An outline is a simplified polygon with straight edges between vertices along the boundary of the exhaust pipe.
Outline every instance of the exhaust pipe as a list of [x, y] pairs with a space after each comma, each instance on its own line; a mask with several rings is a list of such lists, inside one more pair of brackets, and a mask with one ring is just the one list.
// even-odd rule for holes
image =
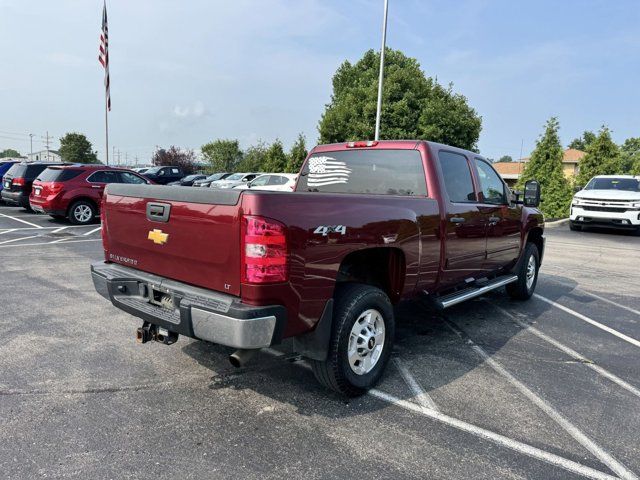
[[229, 361], [234, 367], [239, 368], [245, 365], [260, 349], [239, 349], [232, 353], [229, 357]]

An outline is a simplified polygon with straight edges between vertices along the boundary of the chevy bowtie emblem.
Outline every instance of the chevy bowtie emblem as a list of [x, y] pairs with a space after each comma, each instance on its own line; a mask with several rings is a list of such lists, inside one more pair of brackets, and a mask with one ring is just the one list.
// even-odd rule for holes
[[158, 229], [154, 229], [148, 232], [148, 240], [152, 240], [155, 244], [162, 245], [166, 243], [169, 235], [165, 233]]

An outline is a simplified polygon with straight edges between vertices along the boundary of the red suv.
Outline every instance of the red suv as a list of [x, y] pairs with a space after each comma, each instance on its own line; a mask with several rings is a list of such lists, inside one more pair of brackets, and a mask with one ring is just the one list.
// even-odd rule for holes
[[79, 225], [88, 224], [94, 221], [99, 212], [99, 208], [105, 186], [110, 183], [147, 184], [151, 182], [133, 171], [99, 165], [74, 165], [72, 166], [54, 166], [46, 169], [35, 179], [29, 201], [30, 205], [33, 210], [40, 213], [45, 213], [57, 218], [67, 217], [71, 223]]

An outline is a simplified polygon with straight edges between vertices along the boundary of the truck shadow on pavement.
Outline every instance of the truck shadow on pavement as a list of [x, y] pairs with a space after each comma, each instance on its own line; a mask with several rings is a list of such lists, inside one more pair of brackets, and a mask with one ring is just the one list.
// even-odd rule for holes
[[[438, 312], [415, 302], [404, 302], [396, 308], [396, 338], [392, 356], [378, 389], [404, 400], [414, 401], [416, 393], [398, 367], [400, 362], [426, 394], [452, 383], [483, 365], [484, 360], [473, 351], [460, 333], [471, 338], [492, 356], [514, 337], [522, 332], [522, 327], [499, 315], [491, 304], [495, 301], [504, 308], [512, 303], [501, 289], [491, 295], [456, 306], [444, 312]], [[361, 415], [384, 408], [387, 404], [367, 396], [353, 399], [344, 398], [322, 387], [316, 380], [308, 364], [285, 346], [279, 348], [280, 356], [260, 352], [244, 368], [236, 369], [230, 365], [227, 358], [233, 349], [194, 340], [182, 347], [182, 351], [212, 372], [209, 388], [213, 392], [220, 389], [251, 390], [274, 401], [294, 406], [299, 414], [335, 417]], [[563, 295], [571, 291], [571, 287], [563, 287]], [[512, 302], [520, 308], [525, 304], [521, 302]], [[547, 310], [548, 305], [539, 306]]]

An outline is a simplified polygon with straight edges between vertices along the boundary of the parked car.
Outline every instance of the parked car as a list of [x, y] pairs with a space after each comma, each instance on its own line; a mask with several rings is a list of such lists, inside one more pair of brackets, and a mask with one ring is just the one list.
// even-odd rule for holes
[[488, 161], [476, 153], [444, 145], [417, 141], [354, 142], [314, 147], [304, 163], [295, 192], [285, 195], [279, 192], [230, 189], [204, 193], [198, 189], [181, 190], [139, 185], [109, 185], [104, 199], [105, 223], [103, 229], [104, 261], [91, 265], [94, 288], [114, 305], [145, 321], [135, 334], [142, 344], [151, 339], [171, 345], [180, 334], [239, 349], [230, 358], [235, 366], [243, 365], [256, 350], [292, 337], [294, 350], [310, 360], [319, 382], [347, 396], [360, 395], [379, 380], [392, 352], [395, 326], [393, 305], [402, 300], [422, 299], [440, 310], [504, 286], [512, 298], [526, 300], [533, 295], [544, 250], [543, 216], [537, 208], [541, 192], [537, 182], [528, 180], [522, 200], [510, 194], [507, 186]]
[[149, 180], [130, 170], [99, 165], [74, 165], [72, 166], [52, 166], [44, 170], [33, 183], [33, 187], [29, 200], [32, 208], [35, 212], [48, 214], [53, 217], [60, 218], [66, 217], [71, 223], [79, 225], [92, 223], [99, 214], [99, 210], [105, 186], [111, 183], [134, 184], [150, 184]]
[[4, 185], [3, 178], [4, 174], [15, 164], [19, 162], [17, 161], [4, 161], [0, 160], [0, 193], [2, 190]]
[[274, 191], [285, 191], [290, 192], [294, 190], [298, 174], [291, 174], [279, 173], [277, 174], [267, 174], [261, 175], [249, 182], [233, 187], [236, 189], [248, 189]]
[[220, 180], [225, 179], [231, 175], [231, 173], [223, 172], [219, 172], [221, 173], [216, 173], [208, 176], [204, 179], [195, 181], [193, 186], [198, 187], [210, 187], [211, 183]]
[[221, 180], [214, 181], [210, 184], [210, 188], [227, 189], [233, 188], [239, 185], [249, 182], [261, 174], [257, 173], [235, 173]]
[[592, 178], [584, 188], [579, 190], [573, 198], [570, 213], [570, 230], [582, 230], [582, 226], [592, 226], [625, 229], [632, 229], [640, 234], [640, 178], [629, 175], [600, 175]]
[[8, 204], [21, 206], [26, 209], [30, 209], [29, 200], [34, 179], [43, 171], [50, 166], [55, 165], [65, 165], [58, 162], [21, 162], [13, 165], [3, 176], [3, 188], [0, 194], [1, 198]]
[[144, 174], [145, 177], [151, 180], [155, 183], [165, 185], [172, 182], [181, 180], [185, 176], [183, 171], [180, 167], [172, 166], [164, 166], [160, 167], [152, 167], [147, 170]]
[[168, 185], [175, 186], [193, 186], [194, 181], [199, 180], [206, 178], [206, 175], [200, 174], [195, 174], [191, 175], [188, 175], [178, 181], [169, 183]]

